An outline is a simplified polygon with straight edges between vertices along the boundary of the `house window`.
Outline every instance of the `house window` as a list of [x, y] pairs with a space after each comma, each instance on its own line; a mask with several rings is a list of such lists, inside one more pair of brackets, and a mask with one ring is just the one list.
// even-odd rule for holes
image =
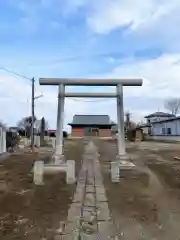
[[167, 128], [167, 134], [170, 135], [171, 135], [171, 128]]
[[149, 125], [148, 130], [148, 134], [151, 135], [151, 131], [152, 133], [151, 128]]
[[164, 128], [162, 128], [162, 134], [165, 135], [166, 133], [166, 129]]

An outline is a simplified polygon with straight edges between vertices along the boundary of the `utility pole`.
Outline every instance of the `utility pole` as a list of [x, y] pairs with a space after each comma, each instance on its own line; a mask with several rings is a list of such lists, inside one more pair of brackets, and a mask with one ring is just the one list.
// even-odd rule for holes
[[33, 153], [34, 151], [34, 124], [35, 116], [34, 111], [35, 105], [34, 103], [36, 99], [43, 97], [43, 94], [39, 95], [40, 96], [35, 97], [35, 80], [33, 77], [32, 79], [16, 72], [5, 68], [4, 67], [0, 67], [0, 70], [3, 70], [10, 73], [22, 78], [26, 79], [31, 81], [32, 85], [32, 100], [31, 98], [32, 102], [32, 114], [31, 119], [32, 117], [31, 130], [31, 147]]
[[33, 77], [32, 82], [32, 117], [31, 132], [31, 147], [33, 153], [34, 151], [34, 119], [35, 117], [34, 112], [34, 108], [35, 94], [35, 80]]

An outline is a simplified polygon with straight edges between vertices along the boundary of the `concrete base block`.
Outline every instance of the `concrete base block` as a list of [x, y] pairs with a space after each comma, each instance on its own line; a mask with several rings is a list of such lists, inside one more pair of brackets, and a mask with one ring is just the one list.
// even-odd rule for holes
[[35, 184], [38, 185], [42, 185], [44, 184], [43, 179], [44, 174], [60, 174], [61, 172], [65, 172], [66, 174], [66, 183], [69, 184], [75, 183], [76, 180], [75, 175], [75, 161], [73, 160], [68, 160], [67, 163], [53, 164], [55, 163], [49, 164], [44, 164], [44, 162], [43, 161], [39, 161], [35, 162], [33, 169], [33, 179]]
[[33, 175], [33, 180], [36, 185], [44, 185], [43, 177], [44, 171], [44, 162], [42, 161], [39, 161], [35, 162], [33, 169], [34, 174]]
[[120, 175], [119, 162], [111, 162], [111, 181], [115, 183], [116, 183], [120, 181]]
[[116, 161], [127, 160], [131, 159], [130, 158], [128, 154], [124, 154], [126, 155], [117, 155], [116, 157]]
[[135, 166], [134, 163], [133, 164], [130, 160], [130, 156], [127, 154], [122, 156], [117, 155], [116, 158], [116, 160], [119, 164], [120, 169], [127, 169], [131, 168]]
[[119, 182], [120, 180], [120, 171], [122, 170], [126, 170], [131, 169], [135, 167], [135, 164], [127, 160], [123, 160], [118, 157], [115, 162], [111, 162], [111, 181], [114, 182]]
[[129, 161], [121, 160], [119, 163], [120, 169], [127, 169], [135, 167], [135, 164]]
[[68, 160], [67, 163], [67, 168], [66, 177], [66, 181], [68, 184], [72, 184], [76, 182], [75, 171], [75, 161], [73, 160]]
[[65, 158], [64, 155], [60, 154], [62, 155], [56, 155], [55, 153], [52, 157], [52, 161], [54, 164], [58, 164], [57, 165], [65, 162]]

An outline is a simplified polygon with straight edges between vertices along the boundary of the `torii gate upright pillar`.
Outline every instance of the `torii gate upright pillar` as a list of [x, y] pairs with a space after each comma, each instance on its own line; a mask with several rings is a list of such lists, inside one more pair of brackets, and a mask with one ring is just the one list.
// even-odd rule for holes
[[54, 159], [56, 163], [61, 162], [63, 162], [63, 132], [64, 114], [64, 102], [65, 96], [64, 98], [65, 91], [65, 87], [62, 83], [60, 86], [59, 84], [58, 95], [58, 100], [57, 115], [57, 119], [56, 136], [56, 141], [55, 148]]
[[125, 141], [124, 130], [124, 114], [123, 97], [123, 86], [121, 85], [117, 85], [117, 116], [118, 134], [118, 139], [117, 143], [118, 147], [118, 156], [116, 157], [120, 157], [122, 159], [126, 157]]

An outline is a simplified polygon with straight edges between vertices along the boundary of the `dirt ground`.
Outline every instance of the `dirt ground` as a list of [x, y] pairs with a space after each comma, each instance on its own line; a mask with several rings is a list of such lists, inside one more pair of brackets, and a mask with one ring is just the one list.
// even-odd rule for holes
[[[5, 240], [25, 240], [23, 239], [32, 240], [53, 240], [57, 230], [60, 226], [60, 221], [66, 220], [68, 208], [71, 203], [73, 195], [76, 185], [66, 185], [65, 180], [65, 176], [61, 174], [60, 176], [49, 177], [45, 179], [45, 186], [35, 186], [33, 182], [32, 171], [31, 173], [34, 161], [40, 159], [47, 162], [51, 154], [53, 153], [44, 148], [39, 154], [25, 153], [22, 150], [9, 157], [0, 163], [0, 239]], [[77, 140], [78, 141], [65, 141], [65, 158], [71, 160], [76, 160], [76, 173], [77, 175], [81, 165], [83, 146], [82, 142]]]
[[[122, 240], [180, 240], [180, 160], [175, 160], [174, 157], [180, 157], [180, 151], [179, 144], [150, 142], [127, 143], [127, 149], [128, 155], [130, 159], [136, 166], [130, 170], [122, 170], [120, 183], [111, 183], [110, 174], [110, 161], [114, 161], [117, 153], [116, 143], [113, 141], [97, 141], [97, 145], [100, 153], [100, 159], [109, 206], [115, 224]], [[0, 162], [0, 240], [53, 240], [59, 227], [60, 221], [65, 221], [67, 216], [67, 212], [72, 200], [73, 195], [76, 185], [66, 185], [64, 175], [45, 178], [45, 186], [34, 186], [32, 179], [32, 167], [35, 160], [40, 159], [47, 162], [52, 152], [47, 151], [50, 149], [43, 148], [40, 153], [30, 153], [21, 151]], [[76, 174], [77, 176], [81, 165], [84, 144], [81, 140], [65, 141], [65, 155], [66, 159], [74, 159], [76, 162]]]
[[120, 183], [111, 183], [110, 176], [110, 161], [115, 160], [117, 150], [115, 142], [111, 141], [101, 141], [99, 144], [100, 158], [106, 191], [110, 209], [121, 239], [126, 240], [139, 240], [143, 239], [150, 240], [180, 240], [180, 160], [174, 160], [175, 155], [180, 157], [180, 144], [151, 142], [128, 143], [127, 147], [127, 151], [131, 161], [137, 166], [130, 170], [122, 170]]

